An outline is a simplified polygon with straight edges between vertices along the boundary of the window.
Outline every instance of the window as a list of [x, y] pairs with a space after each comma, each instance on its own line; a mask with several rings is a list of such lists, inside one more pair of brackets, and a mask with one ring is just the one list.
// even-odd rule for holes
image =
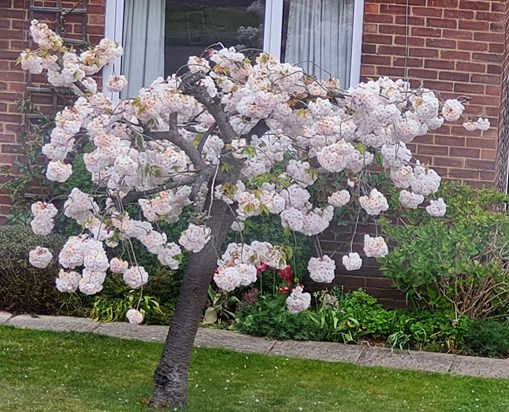
[[262, 49], [285, 61], [298, 65], [317, 78], [337, 77], [345, 87], [358, 83], [360, 74], [360, 55], [362, 31], [363, 0], [116, 0], [107, 0], [106, 36], [122, 42], [125, 50], [121, 65], [110, 69], [117, 73], [122, 72], [128, 76], [129, 86], [123, 97], [135, 95], [140, 88], [147, 85], [158, 76], [167, 76], [182, 69], [190, 55], [200, 54], [209, 46], [220, 43], [227, 47], [240, 45], [250, 53]]

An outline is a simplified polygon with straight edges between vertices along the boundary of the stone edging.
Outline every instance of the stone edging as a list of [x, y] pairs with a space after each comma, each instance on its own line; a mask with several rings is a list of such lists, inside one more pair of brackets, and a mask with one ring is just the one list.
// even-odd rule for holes
[[[509, 378], [509, 359], [496, 359], [417, 351], [392, 351], [388, 348], [372, 347], [361, 345], [349, 345], [328, 342], [296, 341], [278, 341], [244, 335], [234, 332], [223, 330], [200, 328], [195, 341], [195, 346], [202, 347], [230, 349], [234, 351], [293, 357], [334, 362], [347, 362], [362, 366], [375, 366], [432, 372], [438, 372], [469, 376], [496, 378]], [[91, 332], [120, 338], [135, 339], [146, 341], [161, 342], [165, 340], [168, 327], [164, 326], [131, 325], [123, 322], [108, 323], [98, 322], [89, 319], [63, 316], [39, 316], [23, 315], [13, 316], [9, 313], [0, 311], [0, 325], [9, 325], [22, 328], [59, 331]]]

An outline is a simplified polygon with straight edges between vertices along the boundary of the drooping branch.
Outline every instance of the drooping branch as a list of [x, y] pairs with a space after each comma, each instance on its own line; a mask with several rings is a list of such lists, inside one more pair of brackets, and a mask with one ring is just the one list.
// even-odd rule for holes
[[203, 135], [199, 143], [197, 148], [198, 152], [202, 153], [204, 147], [207, 140], [215, 129], [217, 125], [215, 122], [214, 122]]
[[145, 190], [139, 191], [131, 192], [122, 199], [123, 205], [128, 204], [138, 200], [138, 199], [146, 197], [165, 191], [192, 184], [196, 182], [200, 176], [199, 174], [197, 177], [182, 177], [179, 182], [170, 182], [164, 185], [158, 186], [152, 189]]

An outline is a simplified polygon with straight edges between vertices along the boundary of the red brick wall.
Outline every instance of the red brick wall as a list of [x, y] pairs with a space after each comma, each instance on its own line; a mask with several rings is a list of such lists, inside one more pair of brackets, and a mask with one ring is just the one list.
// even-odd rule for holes
[[[24, 127], [24, 117], [18, 113], [16, 102], [26, 92], [27, 82], [27, 76], [15, 62], [21, 51], [29, 46], [28, 37], [29, 18], [28, 9], [30, 2], [26, 0], [0, 0], [0, 130], [0, 165], [11, 164], [15, 161], [17, 136], [21, 133]], [[97, 42], [103, 37], [104, 29], [104, 20], [105, 0], [89, 0], [87, 29], [88, 33], [88, 40], [93, 44]], [[79, 38], [82, 29], [81, 18], [77, 16], [67, 16], [64, 26], [67, 32], [66, 36], [70, 37]], [[5, 194], [0, 192], [0, 224], [9, 209], [9, 199]], [[53, 15], [40, 13], [35, 16], [39, 20], [47, 22], [51, 28]], [[56, 6], [56, 1], [40, 1], [35, 5], [52, 7]], [[62, 1], [63, 7], [74, 7], [79, 1]], [[48, 99], [38, 100], [44, 104]], [[5, 176], [0, 176], [0, 182], [2, 182]]]
[[422, 85], [439, 92], [444, 99], [464, 94], [472, 98], [467, 110], [470, 115], [488, 117], [493, 127], [484, 133], [466, 131], [460, 124], [443, 126], [434, 134], [417, 139], [416, 153], [420, 159], [431, 164], [442, 176], [466, 181], [477, 186], [483, 185], [494, 186], [496, 177], [499, 122], [502, 80], [502, 65], [505, 55], [505, 40], [508, 0], [485, 0], [481, 1], [459, 0], [408, 0], [408, 10], [406, 0], [365, 0], [365, 8], [362, 65], [362, 78], [385, 76], [400, 78], [404, 76], [406, 65], [408, 76], [414, 86]]

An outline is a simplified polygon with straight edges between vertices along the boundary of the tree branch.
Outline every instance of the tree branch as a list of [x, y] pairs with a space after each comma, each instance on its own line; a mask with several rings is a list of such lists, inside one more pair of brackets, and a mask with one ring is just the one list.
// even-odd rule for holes
[[125, 196], [122, 200], [123, 205], [128, 204], [138, 200], [138, 199], [159, 193], [163, 191], [169, 190], [183, 186], [187, 185], [192, 184], [197, 181], [200, 175], [197, 177], [182, 177], [180, 182], [170, 182], [164, 185], [156, 187], [155, 188], [141, 191], [132, 192]]

